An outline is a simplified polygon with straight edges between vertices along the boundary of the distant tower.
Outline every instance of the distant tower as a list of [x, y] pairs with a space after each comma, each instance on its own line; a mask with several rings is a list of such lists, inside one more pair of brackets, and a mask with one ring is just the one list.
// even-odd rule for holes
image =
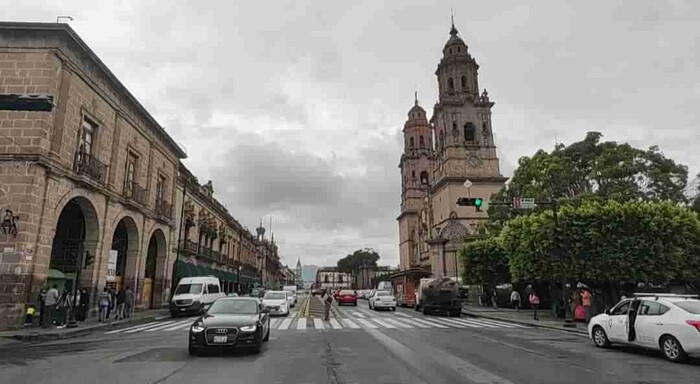
[[302, 270], [302, 266], [299, 257], [296, 265], [295, 276], [295, 282], [298, 287], [298, 288], [303, 289]]
[[262, 225], [262, 220], [260, 221], [260, 225], [257, 229], [256, 227], [257, 237], [258, 241], [262, 241], [264, 239], [265, 229]]

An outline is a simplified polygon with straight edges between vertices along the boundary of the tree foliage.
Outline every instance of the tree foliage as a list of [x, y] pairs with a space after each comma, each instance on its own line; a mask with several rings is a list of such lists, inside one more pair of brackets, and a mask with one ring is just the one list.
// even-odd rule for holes
[[510, 273], [515, 280], [552, 280], [623, 281], [693, 281], [700, 277], [700, 222], [696, 213], [684, 207], [668, 202], [661, 203], [634, 201], [623, 203], [612, 201], [586, 201], [581, 203], [562, 206], [559, 216], [559, 226], [555, 228], [551, 211], [542, 212], [516, 218], [507, 223], [498, 239], [508, 256]]
[[462, 261], [463, 269], [463, 276], [465, 284], [492, 285], [509, 281], [508, 270], [507, 266], [508, 262], [505, 251], [502, 247], [498, 238], [490, 238], [469, 243], [466, 247], [460, 250], [459, 256]]
[[371, 269], [375, 269], [380, 258], [379, 254], [371, 248], [364, 248], [366, 249], [357, 250], [343, 258], [337, 261], [337, 265], [338, 271], [341, 272], [348, 273], [354, 276], [358, 275], [363, 268]]

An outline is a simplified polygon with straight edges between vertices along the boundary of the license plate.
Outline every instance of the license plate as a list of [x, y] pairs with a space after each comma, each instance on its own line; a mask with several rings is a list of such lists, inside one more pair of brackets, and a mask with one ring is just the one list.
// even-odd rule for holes
[[213, 338], [213, 342], [216, 343], [226, 343], [227, 341], [227, 336], [214, 336]]
[[186, 308], [180, 308], [180, 311], [184, 311], [182, 312], [186, 311]]

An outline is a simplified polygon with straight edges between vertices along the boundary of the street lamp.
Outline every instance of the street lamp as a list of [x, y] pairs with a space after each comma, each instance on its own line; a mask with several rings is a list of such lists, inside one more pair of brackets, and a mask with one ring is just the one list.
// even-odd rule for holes
[[242, 265], [239, 264], [237, 268], [237, 293], [242, 293], [242, 291], [240, 281], [240, 273], [242, 269]]

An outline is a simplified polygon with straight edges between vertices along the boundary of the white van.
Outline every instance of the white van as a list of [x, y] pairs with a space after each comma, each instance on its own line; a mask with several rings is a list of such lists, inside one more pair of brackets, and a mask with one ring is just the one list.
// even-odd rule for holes
[[289, 285], [291, 286], [285, 286], [283, 287], [283, 291], [285, 291], [290, 292], [293, 300], [292, 299], [289, 306], [294, 307], [297, 303], [297, 286], [293, 285]]
[[218, 278], [211, 276], [201, 276], [199, 277], [192, 277], [182, 278], [179, 282], [170, 303], [169, 309], [172, 317], [176, 317], [180, 314], [200, 313], [207, 308], [217, 299], [226, 295], [222, 290]]

